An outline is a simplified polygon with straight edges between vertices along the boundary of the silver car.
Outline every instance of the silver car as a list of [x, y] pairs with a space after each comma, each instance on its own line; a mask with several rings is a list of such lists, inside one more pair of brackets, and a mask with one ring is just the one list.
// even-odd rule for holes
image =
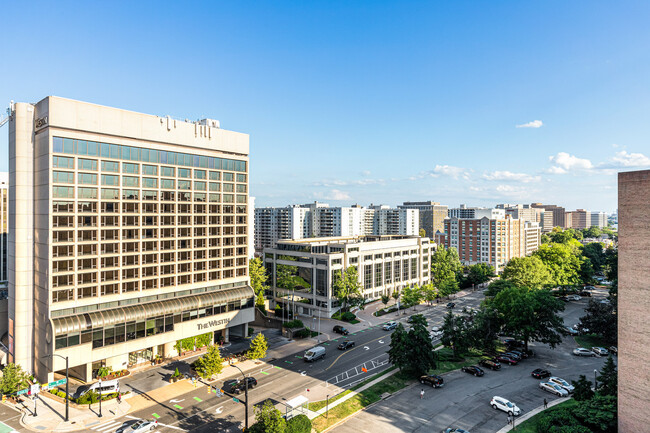
[[149, 421], [141, 419], [134, 422], [136, 423], [124, 425], [117, 430], [116, 429], [116, 433], [139, 433], [151, 431], [157, 428], [157, 421]]
[[602, 347], [592, 347], [591, 350], [598, 355], [602, 356], [606, 356], [609, 354], [608, 350]]
[[573, 350], [573, 354], [577, 356], [589, 356], [593, 357], [598, 356], [594, 352], [588, 349], [584, 348], [577, 348]]
[[569, 393], [572, 393], [574, 390], [574, 386], [568, 383], [568, 382], [561, 378], [557, 377], [550, 377], [547, 382], [553, 383], [560, 386], [564, 389]]
[[539, 385], [540, 389], [557, 395], [561, 397], [566, 397], [570, 393], [563, 388], [559, 385], [549, 382], [541, 382]]

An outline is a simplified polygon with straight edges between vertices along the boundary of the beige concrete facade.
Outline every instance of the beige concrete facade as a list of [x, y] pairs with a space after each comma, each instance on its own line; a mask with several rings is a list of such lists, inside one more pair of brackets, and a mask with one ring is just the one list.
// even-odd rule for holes
[[248, 285], [249, 224], [248, 219], [248, 135], [220, 129], [217, 121], [207, 119], [196, 122], [180, 121], [50, 96], [35, 104], [16, 103], [10, 118], [9, 325], [9, 357], [46, 382], [65, 362], [48, 356], [54, 353], [68, 357], [78, 376], [89, 380], [94, 365], [106, 365], [119, 370], [157, 355], [172, 356], [175, 341], [210, 331], [227, 338], [230, 330], [244, 336], [246, 323], [253, 320], [252, 291]]
[[8, 211], [9, 199], [9, 191], [8, 187], [9, 183], [9, 177], [7, 172], [3, 173], [0, 173], [0, 284], [7, 281], [7, 260], [9, 215]]
[[647, 361], [650, 354], [650, 322], [648, 318], [650, 310], [650, 221], [647, 217], [650, 211], [650, 170], [619, 173], [618, 178], [618, 254], [618, 354], [618, 426], [621, 433], [647, 431], [650, 424], [650, 391], [650, 368]]

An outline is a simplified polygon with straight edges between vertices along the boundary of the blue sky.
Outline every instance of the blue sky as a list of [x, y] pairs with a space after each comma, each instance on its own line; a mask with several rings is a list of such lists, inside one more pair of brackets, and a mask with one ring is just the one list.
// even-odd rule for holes
[[[616, 209], [616, 171], [650, 168], [650, 33], [647, 26], [650, 3], [591, 1], [416, 2], [346, 1], [310, 2], [11, 2], [3, 5], [0, 23], [4, 37], [0, 75], [0, 101], [3, 111], [10, 101], [35, 102], [50, 94], [154, 114], [193, 119], [208, 117], [220, 119], [223, 128], [251, 134], [251, 192], [260, 207], [320, 200], [335, 205], [382, 203], [394, 205], [406, 200], [435, 200], [452, 206], [540, 201], [578, 208], [609, 211]], [[7, 155], [7, 126], [0, 128], [0, 151]], [[0, 171], [8, 170], [7, 158], [0, 158]]]

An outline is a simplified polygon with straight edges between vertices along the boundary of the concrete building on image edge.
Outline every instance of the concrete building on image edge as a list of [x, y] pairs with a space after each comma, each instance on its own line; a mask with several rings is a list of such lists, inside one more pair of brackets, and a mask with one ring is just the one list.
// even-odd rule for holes
[[253, 295], [248, 276], [248, 135], [220, 129], [218, 121], [206, 119], [197, 122], [181, 121], [49, 96], [36, 104], [18, 103], [11, 108], [9, 133], [10, 201], [8, 280], [9, 284], [8, 357], [44, 382], [52, 381], [53, 373], [64, 369], [65, 361], [51, 354], [68, 356], [73, 375], [88, 381], [102, 365], [118, 370], [149, 361], [156, 356], [176, 356], [175, 343], [181, 339], [211, 332], [215, 339], [246, 335], [247, 323], [254, 319]]
[[[9, 190], [8, 173], [3, 171], [0, 175], [0, 289], [6, 289], [7, 275], [7, 259], [9, 216], [8, 210], [9, 198]], [[0, 296], [1, 299], [4, 296]]]
[[625, 172], [618, 174], [618, 271], [619, 275], [618, 284], [618, 425], [620, 432], [634, 432], [647, 431], [650, 424], [650, 393], [647, 389], [650, 385], [650, 367], [647, 361], [650, 354], [650, 322], [648, 318], [650, 310], [650, 220], [647, 216], [650, 212], [650, 170]]
[[335, 277], [347, 268], [354, 265], [357, 269], [364, 299], [373, 300], [385, 294], [389, 295], [408, 286], [422, 286], [430, 281], [429, 258], [435, 245], [428, 239], [417, 236], [362, 236], [358, 237], [321, 238], [278, 241], [276, 248], [265, 248], [263, 257], [271, 289], [271, 307], [280, 304], [292, 309], [296, 314], [329, 316], [338, 310], [340, 306], [331, 287]]
[[448, 216], [448, 205], [442, 205], [438, 202], [428, 201], [422, 202], [405, 202], [397, 207], [400, 209], [417, 209], [419, 212], [419, 229], [424, 229], [427, 237], [431, 239], [434, 239], [436, 232], [444, 232], [444, 221]]

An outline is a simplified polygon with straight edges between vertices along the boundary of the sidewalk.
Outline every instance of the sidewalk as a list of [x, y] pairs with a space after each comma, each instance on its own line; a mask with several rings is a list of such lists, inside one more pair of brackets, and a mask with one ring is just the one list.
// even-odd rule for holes
[[[540, 406], [520, 417], [515, 420], [515, 427], [528, 419], [541, 412], [546, 409], [542, 406]], [[547, 408], [551, 407], [564, 402], [570, 399], [571, 397], [558, 398], [560, 399], [553, 400], [548, 403]], [[507, 425], [501, 429], [496, 433], [504, 433], [509, 432], [513, 429], [511, 425]]]

